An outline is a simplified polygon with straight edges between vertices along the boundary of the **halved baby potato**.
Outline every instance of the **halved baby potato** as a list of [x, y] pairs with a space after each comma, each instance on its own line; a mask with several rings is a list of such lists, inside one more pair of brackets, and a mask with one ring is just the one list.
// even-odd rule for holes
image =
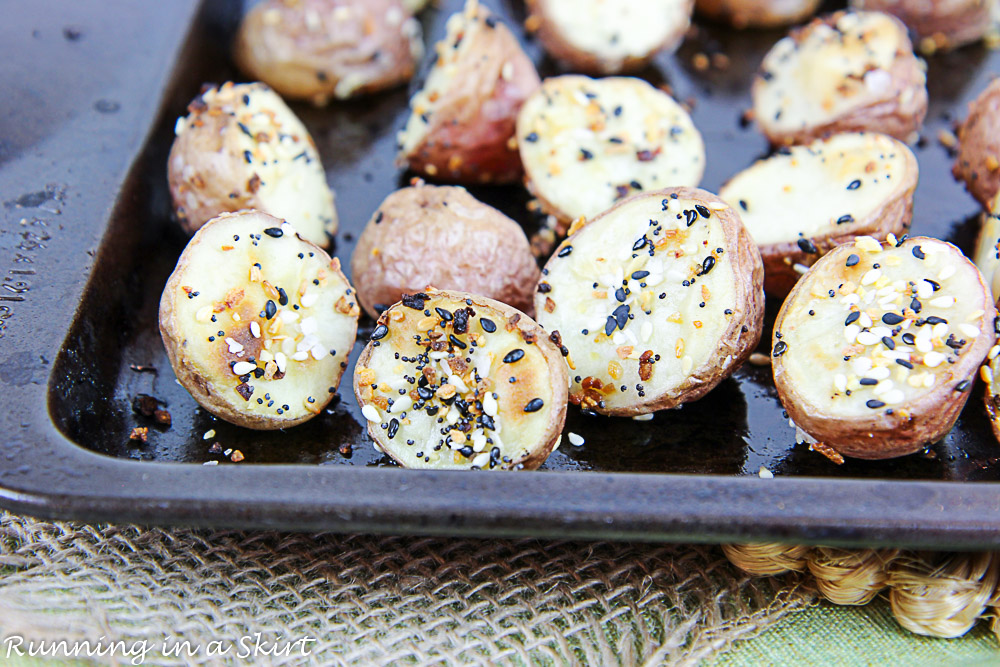
[[668, 95], [640, 79], [627, 77], [593, 79], [577, 74], [548, 78], [522, 108], [517, 119], [517, 142], [524, 168], [527, 188], [538, 200], [545, 212], [556, 217], [563, 228], [578, 218], [592, 219], [632, 193], [671, 187], [698, 185], [704, 172], [705, 152], [703, 140], [687, 112]]
[[329, 246], [329, 236], [337, 230], [337, 216], [334, 206], [334, 196], [327, 183], [324, 170], [312, 138], [301, 122], [274, 91], [262, 83], [238, 84], [228, 83], [206, 90], [188, 105], [189, 116], [178, 118], [175, 128], [176, 135], [168, 161], [168, 180], [177, 218], [186, 231], [193, 233], [208, 221], [221, 213], [253, 208], [290, 221], [304, 238], [323, 247]]
[[959, 149], [952, 171], [955, 178], [964, 182], [966, 189], [985, 209], [989, 209], [1000, 188], [1000, 79], [995, 79], [969, 105], [969, 114], [958, 130]]
[[737, 28], [771, 28], [799, 23], [814, 14], [822, 0], [696, 0], [696, 9], [698, 13], [714, 20], [726, 21]]
[[159, 326], [170, 363], [179, 381], [202, 407], [225, 421], [252, 429], [271, 430], [295, 426], [319, 414], [335, 393], [355, 339], [360, 308], [336, 258], [331, 259], [322, 249], [299, 236], [291, 225], [259, 211], [220, 215], [201, 228], [187, 245], [166, 285], [160, 301]]
[[[981, 367], [980, 374], [985, 383], [984, 402], [987, 414], [995, 437], [1000, 441], [1000, 340], [988, 352], [986, 364]], [[1000, 331], [995, 333], [1000, 337]]]
[[693, 188], [675, 188], [634, 195], [586, 224], [577, 225], [545, 266], [535, 302], [538, 322], [566, 345], [572, 378], [570, 401], [583, 408], [608, 415], [635, 416], [677, 406], [702, 397], [743, 363], [760, 341], [764, 315], [763, 268], [760, 254], [736, 212], [715, 195]]
[[833, 247], [867, 234], [883, 240], [890, 234], [901, 236], [909, 226], [912, 217], [913, 195], [918, 180], [918, 163], [912, 152], [902, 143], [885, 135], [870, 133], [843, 133], [802, 146], [796, 146], [761, 160], [734, 177], [722, 187], [719, 196], [739, 212], [745, 226], [759, 247], [765, 266], [765, 288], [769, 294], [784, 296], [807, 269]]
[[982, 214], [981, 225], [974, 254], [973, 260], [983, 275], [987, 284], [990, 288], [995, 300], [1000, 299], [1000, 202], [995, 198], [990, 212]]
[[405, 467], [443, 469], [535, 469], [546, 459], [559, 440], [565, 420], [568, 378], [560, 347], [534, 321], [516, 309], [490, 299], [462, 292], [430, 290], [406, 296], [379, 317], [377, 325], [355, 368], [354, 389], [375, 445]]
[[411, 114], [404, 128], [398, 135], [398, 163], [428, 177], [463, 183], [506, 183], [518, 180], [523, 172], [513, 140], [517, 113], [528, 96], [538, 87], [540, 80], [533, 64], [510, 31], [476, 0], [467, 0], [464, 10], [448, 17], [446, 37], [434, 46], [434, 64], [421, 90], [410, 101]]
[[868, 459], [884, 459], [908, 454], [940, 439], [952, 428], [969, 395], [977, 370], [994, 342], [995, 307], [981, 273], [953, 244], [919, 236], [893, 244], [882, 244], [870, 237], [860, 237], [854, 243], [839, 246], [820, 259], [795, 287], [783, 305], [774, 324], [772, 366], [779, 398], [795, 424], [809, 435], [846, 456]]
[[323, 106], [331, 99], [342, 100], [393, 87], [410, 80], [423, 53], [422, 31], [410, 9], [401, 0], [265, 0], [251, 8], [243, 19], [234, 42], [234, 58], [240, 69], [252, 77], [266, 82], [286, 98], [308, 100]]
[[804, 143], [833, 132], [856, 131], [882, 132], [903, 141], [910, 141], [923, 122], [928, 102], [924, 64], [914, 54], [905, 26], [897, 18], [877, 12], [841, 12], [816, 19], [775, 44], [765, 57], [752, 87], [753, 112], [757, 125], [774, 145]]
[[885, 12], [896, 16], [915, 33], [921, 51], [929, 54], [936, 51], [952, 49], [981, 40], [996, 25], [990, 13], [996, 10], [996, 0], [851, 0], [850, 5], [856, 9]]
[[675, 50], [682, 41], [690, 23], [693, 0], [645, 0], [641, 2], [602, 0], [528, 0], [527, 5], [530, 13], [526, 24], [537, 28], [537, 34], [546, 50], [556, 58], [577, 70], [602, 74], [614, 74], [639, 69], [648, 63], [658, 52]]
[[404, 293], [418, 292], [429, 284], [444, 289], [459, 289], [498, 300], [526, 312], [531, 312], [539, 271], [528, 240], [520, 225], [499, 211], [477, 200], [462, 187], [420, 184], [391, 193], [373, 215], [359, 238], [351, 259], [351, 271], [362, 307], [375, 319], [384, 308], [399, 301]]

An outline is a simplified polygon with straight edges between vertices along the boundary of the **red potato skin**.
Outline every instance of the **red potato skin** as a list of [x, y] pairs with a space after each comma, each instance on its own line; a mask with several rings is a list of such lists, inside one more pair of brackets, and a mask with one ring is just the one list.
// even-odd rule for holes
[[[514, 139], [517, 114], [524, 102], [540, 86], [540, 79], [534, 65], [522, 49], [514, 35], [499, 21], [494, 28], [485, 28], [483, 23], [489, 12], [480, 6], [480, 19], [471, 33], [464, 38], [476, 40], [477, 56], [468, 58], [452, 81], [446, 100], [432, 116], [425, 137], [409, 154], [399, 156], [399, 163], [429, 178], [464, 184], [495, 184], [516, 182], [522, 177], [523, 169]], [[513, 69], [508, 80], [502, 76], [503, 66], [509, 63]]]
[[988, 211], [1000, 188], [1000, 79], [995, 79], [978, 97], [969, 104], [969, 114], [958, 130], [959, 145], [958, 154], [952, 170], [953, 176], [958, 180], [963, 181], [968, 192]]
[[[921, 127], [927, 112], [928, 96], [926, 86], [921, 86], [913, 92], [912, 98], [903, 108], [900, 97], [905, 90], [911, 89], [911, 83], [924, 77], [921, 62], [912, 52], [912, 45], [904, 36], [904, 44], [889, 70], [892, 85], [881, 101], [840, 116], [824, 124], [787, 132], [774, 131], [758, 120], [757, 125], [773, 146], [804, 144], [840, 132], [878, 132], [887, 135], [907, 143]], [[807, 25], [792, 31], [790, 36], [798, 42], [802, 42], [810, 30], [820, 23], [835, 26], [842, 12], [815, 19]], [[763, 76], [758, 73], [752, 86], [752, 94], [755, 99], [765, 84]]]
[[[847, 457], [875, 460], [899, 457], [918, 451], [927, 444], [938, 440], [950, 431], [969, 397], [969, 392], [954, 392], [953, 385], [963, 380], [972, 380], [993, 343], [992, 336], [982, 335], [976, 339], [950, 371], [950, 379], [940, 384], [939, 388], [907, 406], [907, 410], [894, 410], [890, 416], [879, 410], [868, 418], [837, 418], [813, 410], [794, 385], [786, 380], [783, 356], [772, 357], [772, 369], [779, 398], [792, 421], [811, 436]], [[772, 348], [780, 340], [777, 336], [792, 304], [805, 287], [806, 281], [802, 279], [784, 302], [775, 321]], [[853, 250], [851, 246], [841, 246], [824, 257], [822, 261], [843, 263]], [[978, 323], [981, 331], [993, 331], [996, 309], [987, 309]], [[904, 242], [905, 247], [918, 244], [922, 237], [915, 237]], [[980, 275], [981, 289], [989, 291]]]
[[989, 4], [986, 0], [931, 0], [925, 3], [918, 0], [852, 0], [851, 5], [857, 9], [882, 12], [894, 15], [906, 24], [915, 34], [919, 40], [931, 39], [932, 50], [952, 49], [981, 40], [992, 26]]
[[773, 1], [769, 0], [696, 0], [695, 6], [698, 13], [713, 20], [727, 22], [738, 29], [751, 28], [774, 28], [798, 23], [813, 15], [820, 4], [820, 0], [803, 0], [799, 9], [794, 12], [777, 13], [772, 10]]
[[379, 317], [375, 305], [390, 305], [399, 301], [404, 293], [419, 292], [429, 285], [444, 289], [459, 289], [483, 295], [528, 313], [533, 312], [533, 298], [539, 272], [527, 238], [519, 225], [499, 211], [479, 202], [462, 187], [422, 185], [401, 189], [390, 195], [377, 210], [360, 236], [351, 261], [351, 269], [360, 303], [370, 316]]
[[[299, 0], [293, 3], [282, 0], [264, 0], [246, 14], [234, 41], [233, 53], [237, 66], [250, 77], [264, 81], [285, 98], [308, 100], [320, 106], [339, 96], [335, 92], [339, 82], [348, 76], [358, 77], [360, 83], [345, 97], [353, 97], [393, 87], [406, 82], [412, 77], [417, 64], [408, 39], [401, 28], [412, 15], [399, 0]], [[340, 23], [333, 17], [336, 9], [346, 7], [361, 13], [361, 17]], [[307, 10], [313, 10], [323, 25], [322, 30], [309, 30], [306, 17]], [[398, 26], [389, 25], [384, 17], [395, 9], [404, 17]], [[269, 24], [265, 14], [275, 11], [279, 13], [281, 21], [275, 25]]]

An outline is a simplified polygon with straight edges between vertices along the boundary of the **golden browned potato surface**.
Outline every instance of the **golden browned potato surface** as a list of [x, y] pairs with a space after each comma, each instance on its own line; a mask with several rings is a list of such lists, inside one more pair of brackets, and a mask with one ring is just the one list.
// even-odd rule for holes
[[959, 149], [953, 168], [955, 178], [963, 181], [967, 190], [985, 209], [989, 209], [1000, 188], [1000, 79], [993, 82], [969, 104], [969, 114], [958, 130]]
[[820, 4], [820, 0], [696, 0], [696, 8], [699, 13], [714, 20], [725, 21], [737, 28], [771, 28], [799, 23], [815, 13]]

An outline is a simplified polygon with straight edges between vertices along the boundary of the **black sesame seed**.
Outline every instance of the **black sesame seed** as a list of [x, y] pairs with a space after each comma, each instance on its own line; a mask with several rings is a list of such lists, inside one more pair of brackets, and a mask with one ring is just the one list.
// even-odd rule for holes
[[916, 298], [912, 298], [910, 305], [910, 309], [914, 311], [914, 313], [919, 313], [922, 309], [922, 303]]
[[914, 368], [913, 364], [908, 361], [904, 359], [895, 359], [896, 363], [904, 367], [909, 369], [913, 369]]
[[873, 386], [878, 384], [878, 380], [873, 378], [868, 378], [867, 377], [859, 379], [859, 384], [866, 386]]
[[607, 319], [604, 330], [605, 335], [610, 337], [616, 329], [617, 325], [616, 319], [612, 316], [609, 316]]
[[387, 433], [387, 437], [392, 440], [396, 435], [398, 431], [399, 427], [399, 422], [396, 418], [392, 418], [389, 423]]
[[964, 380], [955, 386], [955, 391], [962, 392], [966, 392], [969, 388], [970, 384], [969, 380]]
[[270, 227], [272, 228], [267, 228], [263, 230], [265, 234], [273, 238], [279, 238], [283, 236], [283, 232], [281, 228], [277, 227]]
[[921, 246], [917, 245], [912, 248], [912, 253], [914, 257], [921, 260], [925, 259], [925, 255], [922, 250]]
[[593, 153], [581, 147], [580, 151], [582, 160], [586, 161], [594, 158]]
[[890, 350], [895, 350], [895, 343], [892, 338], [888, 336], [884, 336], [881, 340], [884, 345]]
[[842, 216], [836, 220], [837, 224], [846, 224], [854, 221], [853, 215], [847, 214]]
[[385, 337], [388, 333], [388, 329], [386, 325], [382, 324], [378, 324], [373, 331], [371, 335], [371, 340], [379, 340]]
[[284, 289], [278, 286], [277, 290], [279, 294], [279, 304], [283, 306], [288, 306], [288, 297]]
[[854, 179], [847, 187], [848, 190], [855, 190], [861, 187], [861, 181], [857, 179]]
[[613, 312], [614, 319], [618, 327], [623, 330], [629, 318], [630, 306], [623, 304], [615, 309]]
[[695, 209], [699, 215], [700, 215], [704, 218], [708, 219], [711, 214], [708, 208], [703, 205], [698, 204], [695, 205]]
[[573, 248], [570, 244], [570, 246], [566, 246], [559, 250], [557, 256], [561, 258], [565, 257], [571, 254]]
[[482, 329], [488, 333], [492, 333], [496, 331], [496, 324], [492, 320], [485, 318], [480, 318], [480, 322]]
[[277, 307], [273, 300], [267, 300], [265, 307], [265, 313], [266, 319], [270, 320], [274, 317], [277, 311]]
[[803, 238], [797, 239], [797, 244], [800, 250], [805, 253], [810, 254], [818, 254], [818, 250], [813, 242], [809, 239]]
[[435, 307], [435, 310], [441, 319], [445, 321], [445, 322], [452, 321], [453, 317], [452, 313], [445, 309], [440, 307]]
[[615, 296], [616, 300], [623, 303], [626, 300], [627, 296], [625, 292], [624, 288], [620, 287], [615, 291]]
[[538, 283], [537, 291], [544, 294], [551, 292], [552, 288], [551, 285], [545, 282]]
[[648, 276], [650, 272], [643, 270], [639, 270], [641, 271], [636, 271], [631, 274], [631, 278], [634, 280], [640, 280]]
[[634, 243], [632, 249], [633, 251], [637, 251], [642, 249], [648, 242], [647, 237], [643, 236]]
[[538, 141], [538, 134], [535, 132], [531, 132], [525, 137], [526, 141], [533, 143]]
[[788, 347], [787, 343], [783, 341], [779, 341], [774, 345], [772, 353], [772, 357], [778, 357], [785, 353]]
[[871, 399], [866, 402], [866, 406], [871, 409], [878, 409], [885, 406], [884, 402], [875, 399]]
[[852, 311], [847, 317], [845, 321], [845, 326], [847, 326], [858, 320], [860, 316], [860, 311]]
[[524, 353], [523, 349], [518, 348], [510, 351], [503, 359], [503, 363], [514, 363], [520, 360], [524, 357]]
[[707, 256], [703, 261], [701, 270], [696, 274], [701, 276], [706, 274], [711, 271], [714, 267], [716, 263], [714, 256]]
[[689, 227], [693, 225], [697, 221], [698, 217], [697, 211], [693, 210], [684, 210], [683, 214], [685, 218], [686, 224]]
[[911, 333], [906, 333], [902, 334], [901, 338], [904, 343], [908, 345], [915, 345], [915, 336]]
[[852, 267], [858, 264], [861, 258], [856, 254], [850, 254], [846, 261], [846, 267]]
[[926, 322], [931, 325], [942, 324], [947, 324], [947, 320], [937, 316], [930, 316], [926, 318]]
[[896, 313], [891, 312], [887, 312], [881, 318], [883, 323], [890, 325], [895, 325], [900, 323], [904, 321], [904, 318], [900, 315]]
[[540, 398], [535, 398], [530, 401], [524, 406], [523, 411], [528, 413], [535, 412], [539, 411], [544, 405], [544, 401]]
[[466, 349], [467, 345], [452, 334], [449, 334], [449, 341], [456, 347], [462, 349]]

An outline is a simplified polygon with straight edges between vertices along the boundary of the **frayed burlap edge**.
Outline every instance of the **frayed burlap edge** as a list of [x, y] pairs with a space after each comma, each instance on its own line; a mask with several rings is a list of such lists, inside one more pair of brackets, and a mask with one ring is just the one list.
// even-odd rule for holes
[[[259, 632], [272, 641], [313, 637], [308, 662], [315, 664], [692, 664], [729, 650], [735, 642], [756, 635], [789, 614], [815, 605], [817, 596], [801, 585], [801, 574], [755, 579], [732, 566], [717, 547], [626, 543], [402, 537], [169, 529], [51, 523], [0, 513], [0, 633], [34, 639], [160, 640], [164, 637], [183, 638], [195, 645], [238, 639]], [[153, 652], [145, 664], [209, 664], [235, 661], [200, 655], [178, 659]], [[302, 664], [302, 655], [255, 657], [256, 664]]]

